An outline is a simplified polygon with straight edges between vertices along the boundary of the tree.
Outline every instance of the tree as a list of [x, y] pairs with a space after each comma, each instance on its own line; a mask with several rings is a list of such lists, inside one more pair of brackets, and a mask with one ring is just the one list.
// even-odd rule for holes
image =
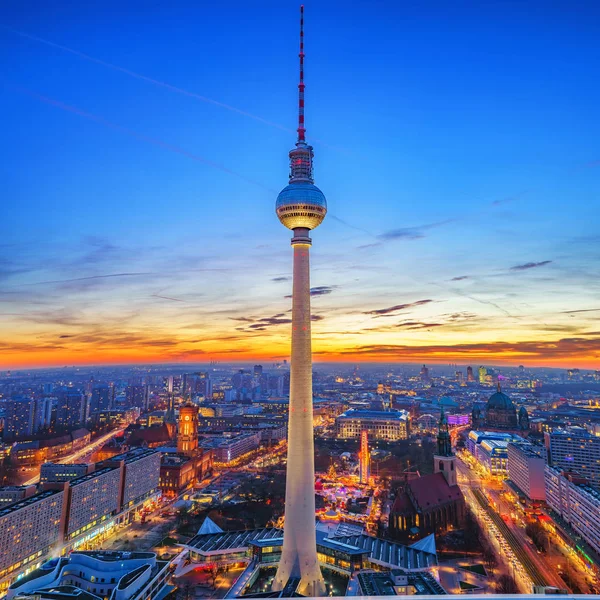
[[534, 522], [528, 524], [525, 529], [526, 533], [532, 540], [537, 548], [541, 551], [546, 552], [548, 548], [548, 539], [547, 534], [542, 525], [538, 522]]
[[518, 588], [516, 582], [511, 576], [507, 574], [503, 574], [498, 578], [497, 583], [497, 587], [498, 593], [509, 594], [514, 594], [518, 592]]
[[488, 546], [483, 547], [482, 557], [485, 565], [490, 573], [493, 574], [494, 569], [497, 565], [497, 560], [496, 555], [492, 549]]

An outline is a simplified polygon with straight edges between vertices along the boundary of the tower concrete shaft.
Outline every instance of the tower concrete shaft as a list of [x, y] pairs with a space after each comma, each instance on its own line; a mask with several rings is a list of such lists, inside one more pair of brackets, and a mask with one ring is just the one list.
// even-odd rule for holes
[[293, 254], [292, 346], [291, 355], [290, 389], [285, 517], [283, 551], [273, 586], [274, 591], [283, 589], [290, 577], [300, 577], [298, 592], [304, 596], [323, 596], [327, 592], [317, 557], [315, 521], [315, 490], [312, 373], [310, 287], [309, 251], [311, 243], [308, 229], [294, 229], [294, 236], [292, 240]]

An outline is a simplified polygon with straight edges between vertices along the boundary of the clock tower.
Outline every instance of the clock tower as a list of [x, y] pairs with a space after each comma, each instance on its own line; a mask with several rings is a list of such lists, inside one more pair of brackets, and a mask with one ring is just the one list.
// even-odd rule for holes
[[177, 452], [190, 456], [194, 455], [198, 448], [198, 407], [190, 403], [187, 403], [180, 408], [179, 413], [178, 427], [177, 448]]

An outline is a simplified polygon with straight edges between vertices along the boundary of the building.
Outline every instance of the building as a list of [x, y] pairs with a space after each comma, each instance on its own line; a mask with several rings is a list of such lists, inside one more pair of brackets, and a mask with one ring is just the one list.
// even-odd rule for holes
[[185, 455], [170, 453], [162, 453], [161, 457], [160, 472], [160, 489], [163, 494], [168, 495], [177, 495], [183, 490], [193, 484], [196, 478], [196, 471], [194, 459]]
[[149, 391], [147, 385], [128, 385], [125, 391], [126, 397], [126, 404], [127, 408], [135, 407], [143, 411], [148, 411]]
[[120, 494], [120, 510], [127, 510], [132, 506], [141, 503], [158, 492], [159, 486], [161, 455], [158, 451], [146, 448], [136, 448], [124, 453], [117, 455], [101, 464], [113, 467], [121, 467], [122, 475]]
[[370, 439], [375, 440], [395, 441], [408, 439], [409, 433], [409, 413], [404, 410], [377, 411], [360, 409], [350, 409], [335, 418], [337, 437], [348, 439], [355, 439], [360, 437], [363, 431], [367, 431]]
[[546, 465], [545, 472], [546, 498], [548, 506], [562, 517], [596, 552], [600, 553], [600, 492], [590, 486], [588, 480], [573, 472], [565, 472]]
[[545, 433], [545, 443], [548, 454], [548, 463], [552, 466], [565, 471], [576, 471], [589, 480], [591, 486], [600, 489], [600, 437], [594, 436], [582, 429], [560, 430]]
[[42, 398], [38, 398], [34, 400], [34, 411], [32, 432], [35, 433], [48, 429], [51, 425], [54, 402], [55, 398], [46, 397]]
[[49, 490], [27, 498], [4, 508], [0, 509], [0, 581], [23, 569], [38, 563], [40, 559], [47, 555], [62, 538], [61, 532], [64, 516], [64, 500], [65, 492], [61, 490]]
[[525, 441], [523, 438], [513, 433], [505, 432], [496, 432], [471, 430], [467, 438], [465, 445], [466, 449], [489, 473], [503, 477], [508, 477], [508, 443], [513, 442], [521, 443]]
[[202, 444], [203, 448], [208, 449], [212, 449], [214, 462], [227, 464], [233, 462], [240, 457], [259, 448], [261, 437], [260, 432], [245, 432], [243, 433], [233, 434], [229, 433], [204, 440]]
[[189, 402], [180, 408], [179, 413], [178, 428], [177, 447], [178, 453], [185, 454], [191, 456], [198, 449], [198, 407]]
[[467, 369], [467, 381], [470, 382], [474, 382], [475, 378], [474, 377], [473, 368], [470, 366], [468, 366]]
[[498, 381], [497, 392], [492, 395], [487, 402], [485, 414], [485, 427], [508, 429], [516, 429], [519, 427], [517, 413], [516, 409], [511, 399], [501, 391], [500, 383]]
[[299, 106], [298, 135], [295, 148], [289, 152], [290, 168], [289, 184], [279, 193], [276, 203], [276, 213], [282, 224], [292, 231], [293, 266], [290, 407], [289, 418], [284, 541], [281, 559], [273, 584], [273, 591], [284, 590], [290, 578], [299, 578], [298, 592], [305, 596], [323, 596], [326, 590], [317, 557], [315, 527], [313, 400], [312, 371], [309, 252], [311, 244], [309, 233], [323, 221], [327, 211], [326, 197], [313, 182], [313, 149], [305, 142], [304, 105], [304, 62], [303, 5], [301, 11]]
[[80, 390], [72, 388], [65, 388], [56, 392], [57, 403], [56, 408], [56, 425], [60, 428], [72, 428], [85, 423], [87, 415], [85, 395]]
[[[366, 569], [375, 570], [402, 568], [411, 573], [427, 572], [438, 565], [434, 538], [430, 537], [408, 546], [361, 533], [351, 533], [335, 532], [328, 536], [324, 531], [316, 530], [315, 536], [319, 565], [347, 576], [355, 575]], [[281, 560], [284, 531], [276, 528], [254, 529], [256, 530], [232, 531], [200, 532], [183, 546], [184, 560], [190, 564], [185, 568], [190, 569], [213, 563], [222, 566], [243, 563], [250, 564], [249, 570], [259, 566], [267, 566]], [[294, 590], [292, 589], [287, 597], [292, 597]], [[299, 583], [296, 578], [294, 588]], [[239, 580], [247, 579], [242, 575]], [[179, 575], [176, 569], [175, 576]]]
[[73, 480], [70, 483], [67, 510], [67, 519], [65, 525], [65, 540], [76, 538], [92, 528], [118, 513], [121, 505], [121, 469], [112, 467], [105, 467]]
[[478, 370], [478, 378], [480, 385], [484, 385], [486, 383], [487, 379], [487, 371], [486, 367], [482, 366], [480, 366]]
[[37, 490], [35, 485], [24, 485], [20, 486], [8, 486], [0, 487], [0, 509], [14, 503], [34, 495]]
[[12, 464], [18, 467], [22, 466], [35, 465], [58, 459], [89, 444], [91, 436], [90, 432], [84, 429], [80, 429], [68, 434], [47, 438], [40, 440], [17, 442], [13, 445], [10, 458]]
[[102, 384], [92, 388], [92, 392], [90, 404], [90, 411], [92, 414], [113, 409], [114, 393], [114, 387]]
[[508, 443], [507, 448], [507, 456], [508, 476], [511, 482], [531, 500], [545, 500], [545, 484], [544, 471], [546, 462], [542, 450], [528, 443]]
[[118, 524], [124, 525], [130, 522], [134, 514], [153, 504], [159, 497], [159, 470], [155, 467], [160, 459], [160, 453], [147, 449], [136, 449], [97, 466], [95, 471], [67, 481], [59, 474], [54, 477], [59, 481], [43, 483], [45, 490], [0, 510], [0, 590], [4, 590], [16, 577], [25, 574], [38, 567], [58, 546], [63, 554], [94, 540], [110, 534]]
[[26, 438], [33, 433], [33, 427], [35, 411], [35, 403], [33, 399], [28, 397], [15, 397], [6, 401], [5, 406], [5, 414], [4, 441], [13, 441]]
[[454, 527], [460, 527], [464, 521], [465, 511], [465, 501], [457, 482], [456, 458], [452, 451], [450, 434], [446, 417], [442, 410], [440, 418], [436, 451], [434, 455], [434, 473], [406, 480], [405, 484], [398, 490], [389, 518], [389, 531], [392, 536], [401, 539], [420, 537], [426, 534], [442, 532]]
[[82, 463], [75, 464], [43, 463], [40, 469], [40, 484], [51, 483], [62, 483], [73, 480], [93, 472], [95, 465]]
[[142, 600], [159, 597], [164, 590], [169, 573], [167, 561], [159, 561], [153, 552], [96, 551], [85, 552], [75, 551], [67, 557], [53, 559], [44, 564], [26, 579], [17, 581], [9, 587], [6, 600], [17, 598], [21, 600], [98, 600], [110, 598], [114, 600]]

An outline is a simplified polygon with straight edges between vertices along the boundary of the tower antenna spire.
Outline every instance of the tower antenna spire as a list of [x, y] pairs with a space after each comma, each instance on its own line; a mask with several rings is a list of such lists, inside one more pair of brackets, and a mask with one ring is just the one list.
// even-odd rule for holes
[[305, 88], [304, 79], [304, 32], [303, 28], [304, 24], [304, 5], [300, 5], [300, 36], [299, 59], [299, 80], [298, 89], [299, 93], [298, 118], [298, 125], [297, 134], [298, 132], [297, 144], [304, 144], [305, 140], [304, 104], [304, 92]]

